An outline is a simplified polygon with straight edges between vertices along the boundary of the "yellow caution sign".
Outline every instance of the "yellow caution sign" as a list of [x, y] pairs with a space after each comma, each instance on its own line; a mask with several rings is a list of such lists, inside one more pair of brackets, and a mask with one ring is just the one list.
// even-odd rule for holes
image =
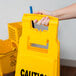
[[[57, 37], [58, 33], [58, 19], [54, 17], [48, 16], [50, 19], [48, 27], [48, 30], [44, 30], [42, 31], [32, 27], [32, 20], [36, 20], [35, 19], [39, 20], [43, 18], [44, 17], [46, 17], [46, 15], [28, 14], [24, 14], [22, 21], [22, 33], [19, 44], [18, 52], [17, 63], [16, 68], [16, 72], [15, 76], [60, 76], [60, 47], [59, 42]], [[32, 46], [32, 44], [36, 44], [46, 46], [47, 44], [48, 42], [48, 49], [44, 48], [43, 48]]]

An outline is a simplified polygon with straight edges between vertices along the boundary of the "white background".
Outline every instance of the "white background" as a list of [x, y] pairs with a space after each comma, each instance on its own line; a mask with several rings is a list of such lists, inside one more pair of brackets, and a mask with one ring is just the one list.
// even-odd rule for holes
[[[34, 10], [34, 11], [38, 11], [39, 10], [44, 9], [52, 11], [57, 9], [62, 8], [69, 5], [73, 3], [76, 3], [76, 0], [0, 0], [0, 39], [4, 39], [2, 40], [8, 39], [8, 28], [7, 24], [11, 22], [14, 22], [21, 21], [22, 17], [24, 13], [28, 13], [29, 11], [29, 6], [32, 5]], [[74, 19], [72, 20], [60, 21], [58, 35], [58, 37], [60, 41], [60, 49], [61, 53], [60, 53], [61, 55], [61, 59], [65, 59], [76, 60], [76, 19]], [[76, 8], [75, 9], [76, 11]]]

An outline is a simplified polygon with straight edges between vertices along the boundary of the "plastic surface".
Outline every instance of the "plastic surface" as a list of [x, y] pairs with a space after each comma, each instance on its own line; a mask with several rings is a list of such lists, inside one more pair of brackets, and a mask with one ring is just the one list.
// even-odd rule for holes
[[0, 40], [0, 54], [4, 54], [9, 52], [13, 49], [12, 45], [11, 40], [7, 39], [9, 40]]
[[14, 47], [11, 41], [12, 40], [7, 39], [9, 40], [0, 40], [0, 76], [4, 76], [2, 75], [7, 74], [11, 72], [15, 71], [16, 63], [17, 50], [15, 46]]
[[9, 23], [8, 25], [9, 39], [7, 40], [0, 40], [0, 76], [4, 76], [2, 75], [7, 74], [14, 71], [15, 71], [16, 63], [17, 52], [19, 41], [19, 39], [22, 33], [22, 22], [18, 22], [14, 23]]
[[[43, 17], [46, 17], [46, 15], [29, 14], [28, 14], [24, 14], [22, 21], [22, 33], [19, 44], [18, 53], [17, 61], [16, 72], [15, 76], [60, 76], [60, 47], [59, 42], [57, 37], [58, 33], [58, 19], [54, 17], [49, 16], [50, 20], [49, 23], [48, 30], [38, 31], [38, 29], [34, 28], [32, 28], [32, 20], [36, 20], [35, 19], [39, 20]], [[37, 44], [46, 46], [47, 44], [48, 42], [48, 49], [42, 48], [31, 46], [31, 44]]]
[[8, 26], [9, 38], [17, 47], [18, 49], [19, 39], [22, 33], [22, 22], [17, 22], [15, 23], [9, 23]]
[[30, 7], [30, 13], [32, 14], [33, 13], [33, 9], [31, 5]]

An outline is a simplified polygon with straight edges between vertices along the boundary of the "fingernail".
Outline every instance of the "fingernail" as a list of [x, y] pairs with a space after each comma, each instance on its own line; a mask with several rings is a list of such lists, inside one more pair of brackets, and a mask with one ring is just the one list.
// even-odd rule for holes
[[37, 25], [42, 25], [39, 23], [37, 23]]
[[46, 18], [49, 19], [48, 15]]
[[46, 17], [43, 17], [44, 20]]
[[43, 23], [42, 21], [42, 25], [45, 25], [44, 21]]
[[48, 23], [44, 24], [46, 25], [50, 24]]
[[40, 25], [40, 21], [36, 24], [39, 25]]
[[50, 20], [51, 19], [48, 19], [46, 24], [44, 25], [48, 25]]
[[37, 19], [35, 19], [34, 22], [35, 24], [37, 21]]

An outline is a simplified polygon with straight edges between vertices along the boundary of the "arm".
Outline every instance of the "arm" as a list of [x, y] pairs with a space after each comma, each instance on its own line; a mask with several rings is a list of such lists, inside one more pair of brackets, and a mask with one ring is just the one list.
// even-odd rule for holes
[[[74, 4], [73, 4], [67, 7], [54, 11], [51, 13], [55, 13], [52, 15], [58, 18], [60, 19], [58, 20], [62, 20], [69, 19], [76, 18], [76, 3]], [[50, 15], [51, 15], [51, 14], [50, 13]]]
[[[76, 18], [76, 3], [74, 4], [73, 4], [64, 8], [54, 11], [50, 12], [50, 11], [43, 10], [35, 13], [36, 14], [40, 14], [53, 16], [59, 18], [59, 20], [63, 20]], [[47, 25], [49, 21], [49, 18], [47, 16], [46, 18], [42, 18], [38, 23], [39, 25], [42, 24], [46, 24]], [[37, 23], [37, 20], [33, 21], [36, 23]]]

